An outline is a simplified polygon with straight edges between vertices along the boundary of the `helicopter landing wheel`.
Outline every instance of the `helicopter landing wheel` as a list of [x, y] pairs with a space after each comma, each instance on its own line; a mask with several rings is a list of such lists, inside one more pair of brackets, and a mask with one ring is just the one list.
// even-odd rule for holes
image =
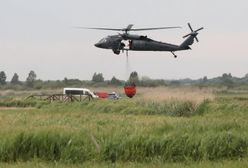
[[170, 52], [173, 54], [174, 58], [177, 58], [177, 56], [174, 52]]

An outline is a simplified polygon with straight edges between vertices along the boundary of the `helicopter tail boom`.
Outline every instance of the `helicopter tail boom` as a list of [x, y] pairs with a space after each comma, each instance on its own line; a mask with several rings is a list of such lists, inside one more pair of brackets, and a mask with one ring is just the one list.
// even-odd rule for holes
[[180, 50], [185, 50], [190, 49], [192, 48], [188, 47], [194, 43], [194, 38], [196, 38], [192, 35], [188, 37], [179, 47]]

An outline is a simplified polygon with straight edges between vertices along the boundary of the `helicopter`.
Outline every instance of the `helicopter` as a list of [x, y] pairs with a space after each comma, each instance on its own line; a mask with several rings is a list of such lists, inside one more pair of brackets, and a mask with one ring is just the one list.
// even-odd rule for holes
[[[178, 26], [174, 27], [165, 27], [145, 28], [135, 29], [133, 28], [134, 24], [129, 24], [126, 28], [118, 29], [114, 28], [110, 28], [88, 27], [78, 27], [76, 28], [87, 29], [103, 30], [114, 31], [120, 31], [124, 33], [118, 33], [118, 35], [110, 35], [102, 39], [97, 43], [95, 45], [96, 47], [104, 49], [112, 49], [113, 53], [119, 55], [122, 50], [122, 52], [126, 51], [126, 56], [128, 56], [128, 52], [129, 50], [134, 51], [164, 51], [171, 52], [176, 59], [177, 55], [173, 52], [184, 50], [188, 50], [192, 48], [189, 47], [194, 43], [194, 38], [198, 43], [199, 41], [197, 37], [199, 31], [205, 28], [202, 27], [196, 30], [193, 30], [189, 22], [188, 25], [189, 29], [190, 27], [191, 32], [183, 37], [183, 38], [187, 38], [179, 45], [171, 44], [154, 40], [143, 35], [130, 34], [129, 32], [134, 31], [141, 31], [154, 30], [167, 29], [182, 28]], [[123, 43], [128, 40], [128, 44]]]

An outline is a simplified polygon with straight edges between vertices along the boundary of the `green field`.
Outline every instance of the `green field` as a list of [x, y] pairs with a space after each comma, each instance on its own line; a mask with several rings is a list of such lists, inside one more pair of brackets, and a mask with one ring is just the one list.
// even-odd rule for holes
[[69, 103], [62, 103], [56, 102], [50, 103], [33, 100], [25, 101], [20, 98], [4, 96], [0, 101], [0, 167], [83, 167], [201, 167], [245, 167], [248, 162], [248, 92], [242, 91], [188, 88], [141, 88], [134, 99], [123, 98], [117, 101], [109, 100], [99, 100]]

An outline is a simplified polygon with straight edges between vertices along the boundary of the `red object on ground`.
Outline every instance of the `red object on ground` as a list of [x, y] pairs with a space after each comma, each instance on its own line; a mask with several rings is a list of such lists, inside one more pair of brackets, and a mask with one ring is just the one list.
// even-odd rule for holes
[[96, 95], [100, 98], [108, 98], [108, 96], [109, 96], [107, 92], [96, 92]]
[[127, 85], [123, 87], [125, 88], [124, 89], [126, 96], [128, 96], [130, 98], [132, 98], [136, 93], [136, 86], [132, 85]]

